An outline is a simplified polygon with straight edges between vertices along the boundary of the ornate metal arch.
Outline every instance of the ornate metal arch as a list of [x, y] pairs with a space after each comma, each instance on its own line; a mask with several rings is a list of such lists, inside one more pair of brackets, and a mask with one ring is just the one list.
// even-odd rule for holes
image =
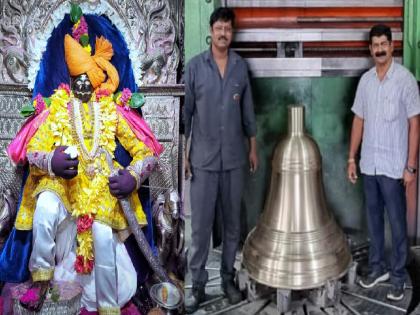
[[[129, 47], [138, 85], [163, 84], [176, 84], [177, 70], [180, 57], [179, 49], [176, 41], [178, 28], [175, 22], [175, 15], [169, 0], [132, 0], [122, 1], [108, 0], [104, 1], [96, 0], [77, 0], [84, 12], [89, 13], [105, 14], [122, 32]], [[31, 88], [44, 50], [48, 39], [53, 29], [69, 11], [70, 1], [66, 0], [53, 1], [49, 0], [29, 0], [23, 1], [5, 0], [1, 3], [0, 54], [0, 84], [29, 84], [29, 88]]]

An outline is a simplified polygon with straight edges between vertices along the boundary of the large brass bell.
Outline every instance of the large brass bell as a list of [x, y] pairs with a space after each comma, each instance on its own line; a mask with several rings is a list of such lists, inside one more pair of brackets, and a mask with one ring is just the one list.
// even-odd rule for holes
[[250, 277], [261, 283], [271, 287], [297, 290], [315, 288], [323, 285], [329, 280], [337, 279], [345, 274], [351, 262], [351, 255], [345, 235], [337, 224], [331, 212], [327, 207], [323, 185], [321, 167], [322, 163], [319, 149], [315, 141], [305, 133], [304, 124], [304, 106], [291, 106], [288, 110], [289, 127], [287, 137], [280, 142], [276, 147], [272, 163], [272, 175], [269, 193], [266, 201], [264, 210], [257, 225], [249, 234], [244, 245], [243, 256], [243, 263], [249, 273]]

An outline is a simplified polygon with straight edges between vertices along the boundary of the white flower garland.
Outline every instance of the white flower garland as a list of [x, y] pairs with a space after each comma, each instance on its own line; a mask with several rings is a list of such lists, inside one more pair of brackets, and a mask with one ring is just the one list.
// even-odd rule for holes
[[[110, 20], [122, 34], [128, 49], [136, 84], [139, 86], [143, 85], [142, 80], [142, 70], [141, 53], [135, 45], [135, 43], [130, 37], [130, 32], [125, 24], [113, 7], [106, 2], [102, 1], [99, 5], [94, 5], [87, 3], [79, 4], [84, 14], [89, 14], [106, 15]], [[70, 13], [70, 2], [65, 2], [54, 10], [46, 26], [45, 31], [35, 36], [35, 43], [28, 48], [30, 56], [28, 71], [28, 89], [33, 90], [37, 74], [38, 74], [43, 54], [46, 49], [48, 40], [54, 30], [64, 18], [65, 14]]]
[[95, 102], [90, 106], [93, 106], [93, 116], [94, 120], [93, 133], [93, 142], [92, 149], [89, 151], [86, 146], [84, 137], [83, 132], [83, 127], [81, 115], [81, 111], [80, 107], [81, 105], [81, 101], [77, 99], [73, 99], [71, 102], [72, 106], [70, 119], [73, 125], [76, 137], [74, 137], [77, 141], [80, 147], [80, 152], [84, 160], [91, 163], [97, 156], [98, 151], [99, 147], [99, 141], [101, 126], [101, 114], [99, 108], [99, 104]]

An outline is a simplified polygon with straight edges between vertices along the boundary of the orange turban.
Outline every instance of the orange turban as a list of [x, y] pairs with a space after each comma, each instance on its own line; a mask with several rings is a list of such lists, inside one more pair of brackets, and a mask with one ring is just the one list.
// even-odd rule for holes
[[[94, 89], [107, 89], [111, 92], [115, 92], [119, 84], [119, 76], [117, 70], [109, 61], [113, 55], [112, 45], [109, 41], [102, 37], [96, 39], [95, 54], [92, 56], [74, 39], [68, 34], [65, 37], [64, 45], [65, 51], [65, 59], [71, 76], [77, 76], [86, 73]], [[107, 79], [105, 82], [106, 76], [104, 72], [105, 71], [107, 75]]]

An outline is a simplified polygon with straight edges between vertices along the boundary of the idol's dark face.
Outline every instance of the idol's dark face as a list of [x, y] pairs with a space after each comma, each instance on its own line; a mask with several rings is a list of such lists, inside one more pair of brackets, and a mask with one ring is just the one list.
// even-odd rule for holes
[[73, 78], [72, 83], [72, 88], [74, 95], [84, 103], [87, 103], [90, 99], [92, 95], [93, 91], [93, 88], [89, 79], [87, 75], [86, 74], [82, 74], [78, 76]]

